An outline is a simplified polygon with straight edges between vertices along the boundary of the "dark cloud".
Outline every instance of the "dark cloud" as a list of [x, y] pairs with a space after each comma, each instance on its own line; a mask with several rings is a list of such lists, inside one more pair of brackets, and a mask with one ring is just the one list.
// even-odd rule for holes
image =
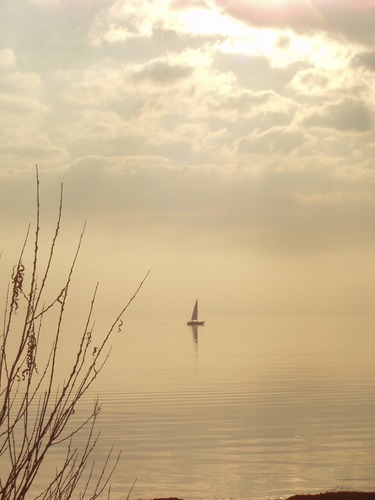
[[322, 74], [313, 69], [302, 72], [297, 75], [297, 80], [300, 86], [304, 88], [309, 91], [316, 91], [321, 92], [329, 87], [329, 79], [328, 75]]
[[158, 85], [165, 85], [172, 84], [179, 80], [187, 77], [192, 74], [193, 70], [192, 68], [181, 65], [173, 65], [166, 62], [161, 61], [157, 61], [146, 65], [137, 73], [134, 76], [135, 81], [148, 80]]
[[347, 99], [337, 104], [332, 104], [325, 106], [321, 112], [315, 113], [304, 119], [303, 124], [310, 127], [320, 127], [337, 129], [343, 131], [352, 131], [363, 132], [372, 129], [373, 123], [372, 117], [370, 111], [363, 101], [352, 99]]
[[361, 67], [367, 70], [371, 71], [375, 71], [375, 51], [372, 51], [368, 52], [362, 52], [358, 54], [353, 58], [352, 62], [352, 66], [355, 67]]
[[231, 71], [236, 77], [240, 85], [244, 88], [254, 91], [271, 91], [283, 93], [287, 84], [291, 81], [297, 70], [302, 69], [306, 65], [298, 64], [293, 64], [287, 67], [278, 68], [272, 67], [270, 62], [265, 56], [250, 56], [243, 54], [231, 54], [217, 53], [214, 60], [214, 67], [218, 70], [224, 72]]

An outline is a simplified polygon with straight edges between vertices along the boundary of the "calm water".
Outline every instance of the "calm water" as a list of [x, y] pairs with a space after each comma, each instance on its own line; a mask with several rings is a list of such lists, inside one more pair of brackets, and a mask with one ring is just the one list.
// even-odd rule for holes
[[316, 492], [341, 488], [375, 490], [375, 319], [352, 318], [338, 319], [224, 319], [206, 318], [207, 324], [196, 333], [181, 320], [128, 320], [122, 333], [115, 335], [110, 360], [94, 390], [99, 393], [103, 408], [98, 424], [101, 434], [97, 454], [105, 454], [113, 443], [123, 454], [113, 480], [112, 498], [125, 500], [133, 481], [138, 478], [130, 499], [176, 496], [186, 499], [257, 499], [276, 498], [302, 492]]

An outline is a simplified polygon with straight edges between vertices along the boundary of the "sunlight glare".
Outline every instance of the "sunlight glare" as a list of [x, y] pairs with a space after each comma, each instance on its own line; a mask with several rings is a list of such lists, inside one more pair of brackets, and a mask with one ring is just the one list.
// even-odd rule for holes
[[192, 8], [181, 11], [177, 14], [177, 21], [179, 29], [187, 33], [195, 35], [206, 36], [220, 35], [227, 36], [238, 36], [245, 35], [248, 29], [246, 25], [228, 16], [223, 15], [218, 11], [199, 8]]
[[262, 55], [269, 56], [274, 50], [280, 36], [279, 31], [272, 29], [263, 29], [249, 28], [245, 36], [230, 37], [220, 45], [221, 51], [225, 53], [232, 53], [252, 55]]
[[307, 61], [315, 66], [319, 68], [339, 69], [347, 64], [347, 60], [349, 56], [347, 52], [340, 49], [336, 43], [320, 37], [317, 40], [310, 37], [297, 35], [289, 30], [263, 29], [253, 28], [248, 30], [247, 36], [235, 37], [228, 37], [220, 46], [220, 50], [224, 53], [241, 54], [251, 56], [263, 56], [269, 59], [272, 67], [285, 67], [299, 61]]

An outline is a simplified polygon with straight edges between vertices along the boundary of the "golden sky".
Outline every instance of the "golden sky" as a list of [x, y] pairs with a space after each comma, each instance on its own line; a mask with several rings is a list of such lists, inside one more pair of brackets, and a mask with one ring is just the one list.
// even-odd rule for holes
[[33, 212], [34, 166], [39, 164], [43, 205], [46, 216], [55, 213], [60, 181], [65, 186], [65, 246], [73, 242], [84, 220], [88, 220], [79, 285], [99, 279], [105, 301], [123, 301], [150, 267], [152, 271], [144, 290], [134, 307], [133, 314], [188, 316], [196, 296], [200, 296], [202, 315], [311, 314], [373, 314], [375, 290], [375, 136], [374, 132], [375, 0], [29, 0], [2, 0], [0, 4], [0, 243], [4, 263], [13, 256], [14, 244], [19, 244]]

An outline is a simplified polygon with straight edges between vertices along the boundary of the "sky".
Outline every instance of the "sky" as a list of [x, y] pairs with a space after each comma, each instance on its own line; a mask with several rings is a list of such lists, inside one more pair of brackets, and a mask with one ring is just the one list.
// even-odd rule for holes
[[60, 183], [64, 184], [63, 227], [57, 265], [59, 272], [70, 258], [84, 222], [88, 221], [75, 284], [78, 298], [89, 297], [96, 281], [100, 282], [101, 307], [112, 314], [130, 296], [150, 267], [151, 272], [129, 315], [189, 318], [196, 296], [200, 299], [201, 316], [324, 315], [373, 315], [375, 290], [375, 48], [375, 0], [97, 0], [0, 0], [0, 223], [1, 277], [21, 245], [29, 222], [34, 220], [35, 192], [35, 164], [39, 168], [44, 237], [47, 243], [57, 211]]

